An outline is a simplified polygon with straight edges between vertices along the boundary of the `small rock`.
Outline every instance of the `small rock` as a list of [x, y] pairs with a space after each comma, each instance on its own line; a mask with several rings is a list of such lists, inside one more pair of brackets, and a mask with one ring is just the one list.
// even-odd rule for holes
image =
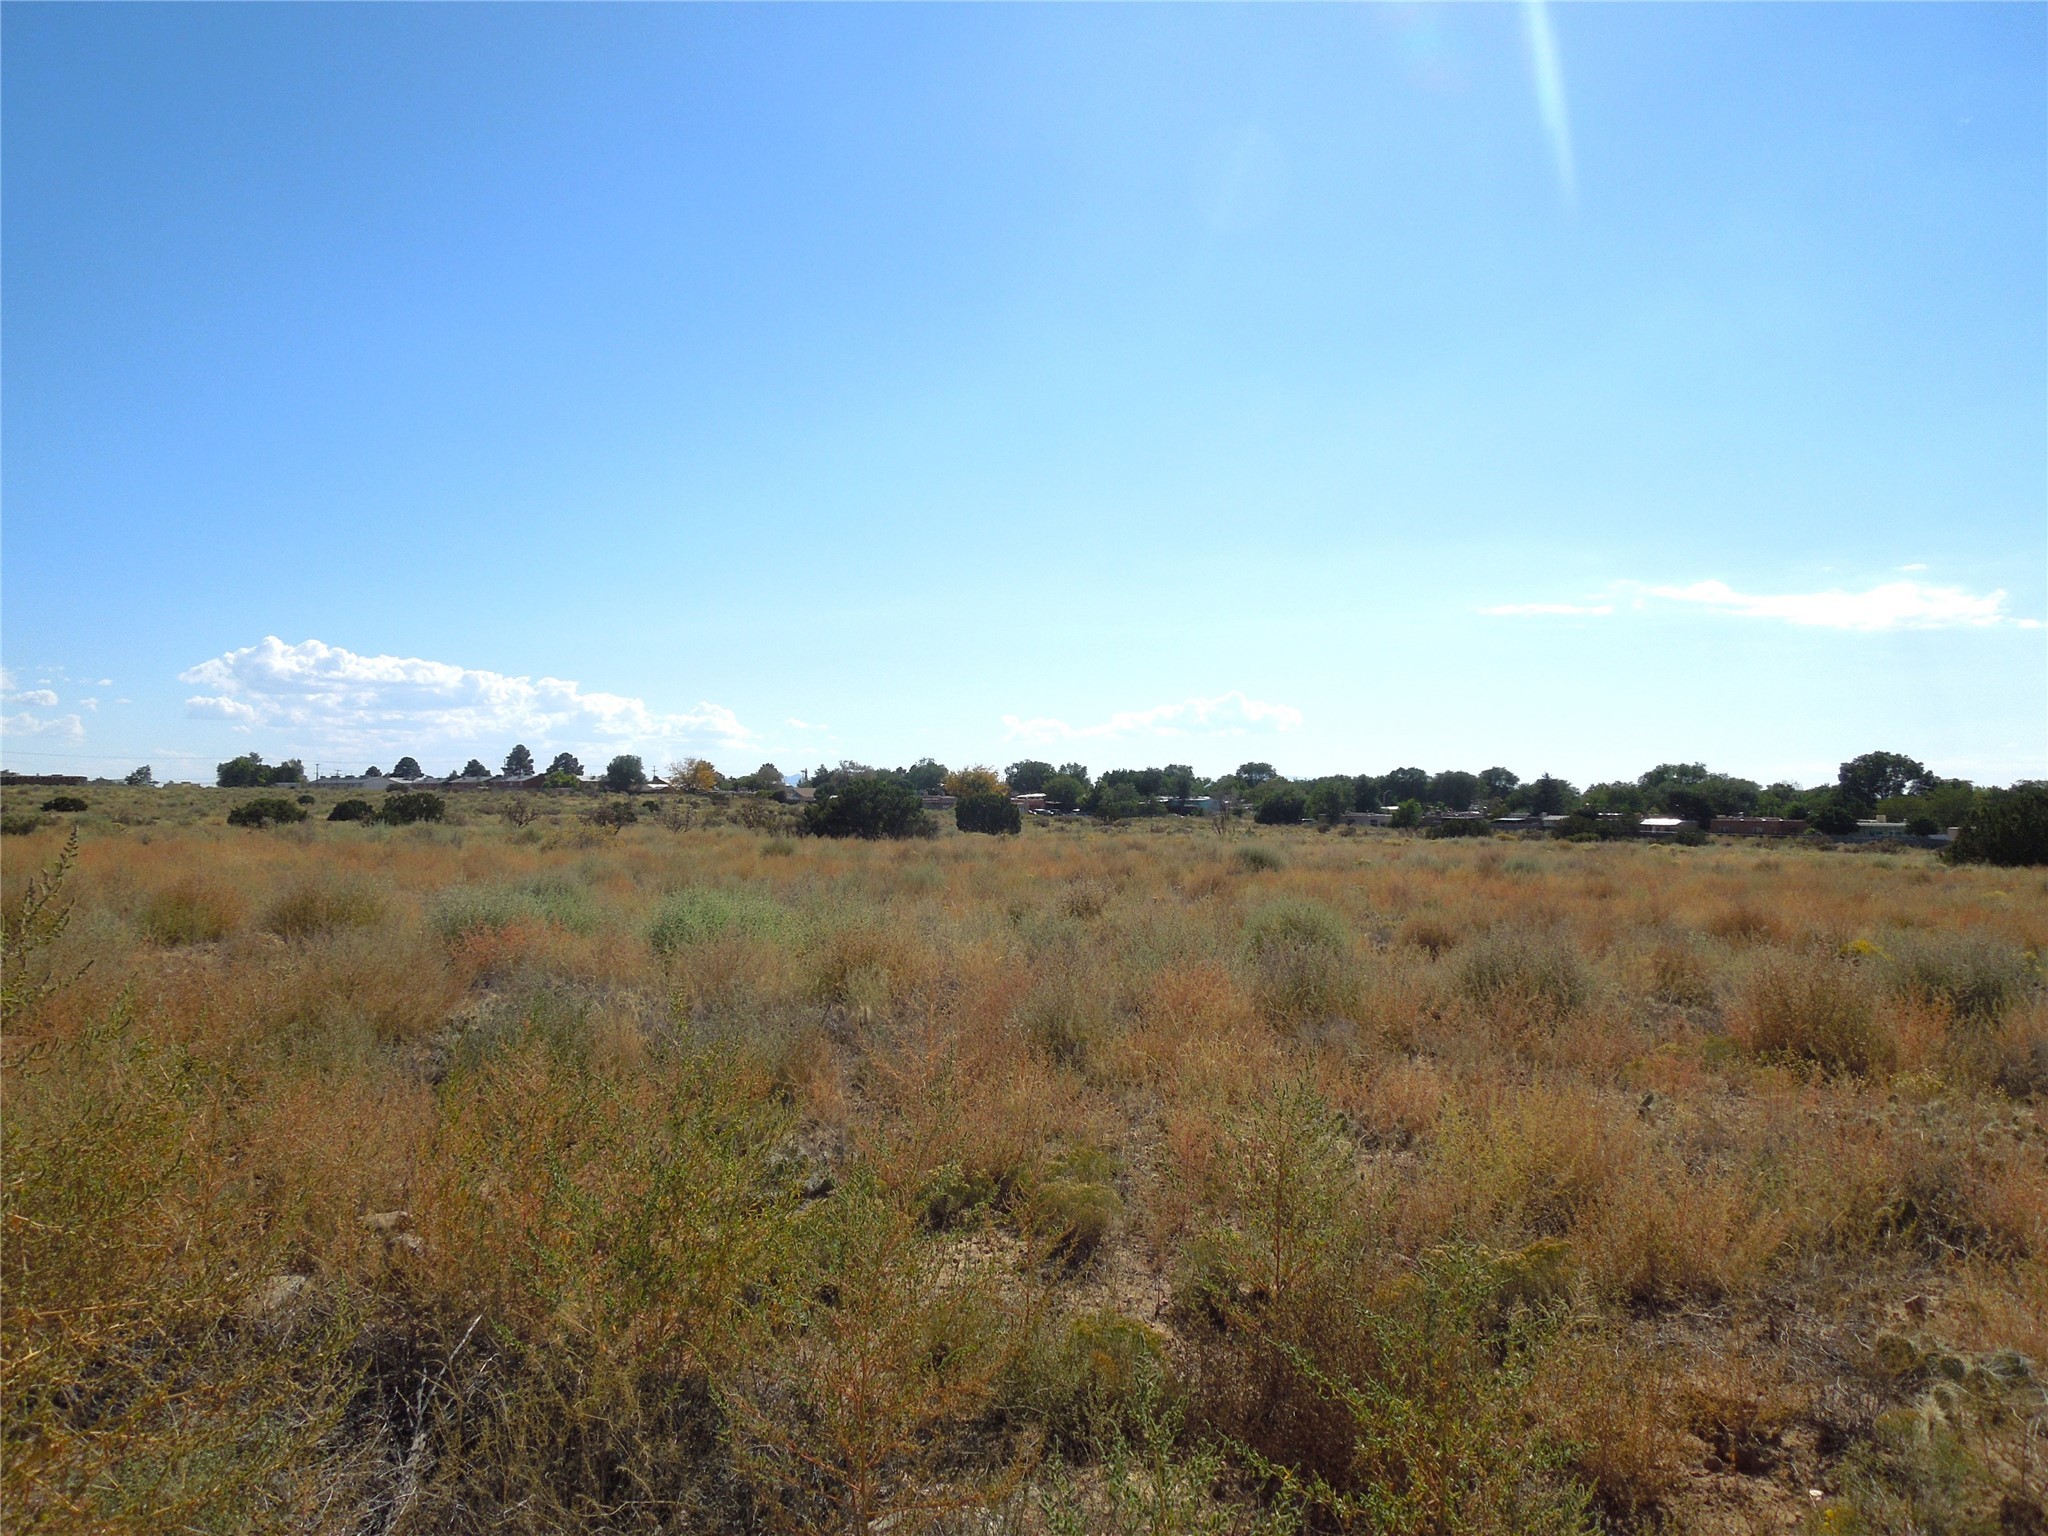
[[256, 1320], [273, 1318], [289, 1310], [302, 1296], [311, 1284], [308, 1276], [295, 1274], [278, 1274], [269, 1277], [246, 1298], [240, 1310], [245, 1317]]
[[359, 1223], [368, 1230], [383, 1234], [399, 1233], [411, 1225], [410, 1211], [405, 1210], [394, 1210], [362, 1215]]

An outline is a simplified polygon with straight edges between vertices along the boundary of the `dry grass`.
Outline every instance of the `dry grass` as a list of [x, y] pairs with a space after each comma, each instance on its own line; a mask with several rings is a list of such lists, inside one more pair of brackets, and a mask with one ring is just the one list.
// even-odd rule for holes
[[889, 846], [824, 844], [677, 814], [604, 834], [546, 797], [520, 823], [458, 804], [451, 825], [229, 831], [222, 796], [95, 790], [61, 926], [14, 927], [29, 877], [56, 856], [61, 828], [6, 840], [4, 1507], [18, 1530], [952, 1530], [991, 1520], [1019, 1530], [2030, 1530], [2042, 1507], [2048, 1189], [2041, 1108], [2048, 1091], [2048, 888], [2039, 875], [1802, 850], [1473, 843], [1155, 824]]

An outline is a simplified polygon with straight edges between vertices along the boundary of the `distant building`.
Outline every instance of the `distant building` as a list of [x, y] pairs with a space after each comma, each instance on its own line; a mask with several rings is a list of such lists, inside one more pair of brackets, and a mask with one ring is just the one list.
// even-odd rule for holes
[[1764, 837], [1795, 836], [1802, 834], [1807, 828], [1807, 822], [1802, 818], [1794, 818], [1759, 816], [1718, 816], [1713, 819], [1710, 830], [1719, 835]]
[[944, 810], [953, 809], [958, 803], [958, 797], [945, 794], [926, 794], [921, 796], [921, 802], [924, 808], [930, 810]]

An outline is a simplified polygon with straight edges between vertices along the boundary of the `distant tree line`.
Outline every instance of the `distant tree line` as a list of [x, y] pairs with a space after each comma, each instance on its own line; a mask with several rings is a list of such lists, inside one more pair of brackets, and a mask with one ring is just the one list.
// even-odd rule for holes
[[[1661, 763], [1632, 779], [1579, 785], [1547, 772], [1526, 780], [1503, 766], [1474, 771], [1399, 767], [1385, 773], [1288, 777], [1266, 762], [1249, 761], [1213, 779], [1184, 764], [1091, 771], [1085, 763], [1022, 759], [999, 772], [984, 764], [952, 769], [928, 756], [894, 769], [845, 760], [806, 772], [799, 782], [812, 793], [802, 826], [819, 835], [874, 837], [926, 836], [933, 828], [921, 800], [942, 793], [955, 797], [955, 824], [966, 830], [1002, 833], [1021, 825], [1012, 796], [1043, 795], [1050, 810], [1088, 815], [1105, 822], [1213, 811], [1247, 814], [1263, 824], [1331, 823], [1354, 811], [1386, 811], [1395, 826], [1418, 826], [1434, 812], [1571, 816], [1581, 829], [1605, 833], [1648, 816], [1677, 817], [1707, 829], [1718, 816], [1757, 816], [1803, 820], [1818, 831], [1844, 835], [1872, 816], [1898, 821], [1916, 833], [1974, 827], [1958, 844], [1960, 858], [1979, 847], [2005, 848], [2025, 840], [2037, 803], [2048, 803], [2048, 790], [2032, 783], [2001, 791], [1942, 776], [1905, 754], [1875, 750], [1843, 762], [1831, 784], [1758, 783], [1699, 763]], [[772, 762], [738, 777], [721, 774], [706, 758], [686, 757], [667, 765], [667, 785], [677, 790], [782, 796], [785, 778]], [[253, 751], [218, 765], [221, 787], [268, 787], [306, 782], [303, 762], [295, 758], [271, 766]], [[620, 753], [609, 761], [599, 781], [607, 791], [634, 795], [650, 786], [650, 773], [640, 756]], [[538, 776], [545, 787], [582, 786], [586, 770], [573, 753], [560, 752]], [[529, 781], [538, 773], [534, 753], [521, 742], [504, 759], [504, 776]], [[400, 781], [425, 778], [417, 759], [406, 755], [387, 776]], [[474, 756], [450, 778], [487, 779], [492, 772]], [[149, 770], [138, 769], [129, 782], [150, 784]], [[365, 776], [387, 777], [373, 765]]]

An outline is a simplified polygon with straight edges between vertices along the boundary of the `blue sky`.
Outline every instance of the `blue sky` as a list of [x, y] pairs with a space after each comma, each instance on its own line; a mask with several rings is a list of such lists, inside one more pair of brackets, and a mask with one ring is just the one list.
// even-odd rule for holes
[[2048, 770], [2048, 8], [1959, 6], [7, 7], [4, 13], [4, 421], [0, 585], [7, 766], [199, 776], [240, 750], [357, 768], [410, 752], [438, 771], [510, 746], [799, 767], [825, 759], [1275, 763], [1288, 773], [1492, 766], [1602, 780], [1672, 759], [1807, 783], [1878, 747], [1992, 783]]

